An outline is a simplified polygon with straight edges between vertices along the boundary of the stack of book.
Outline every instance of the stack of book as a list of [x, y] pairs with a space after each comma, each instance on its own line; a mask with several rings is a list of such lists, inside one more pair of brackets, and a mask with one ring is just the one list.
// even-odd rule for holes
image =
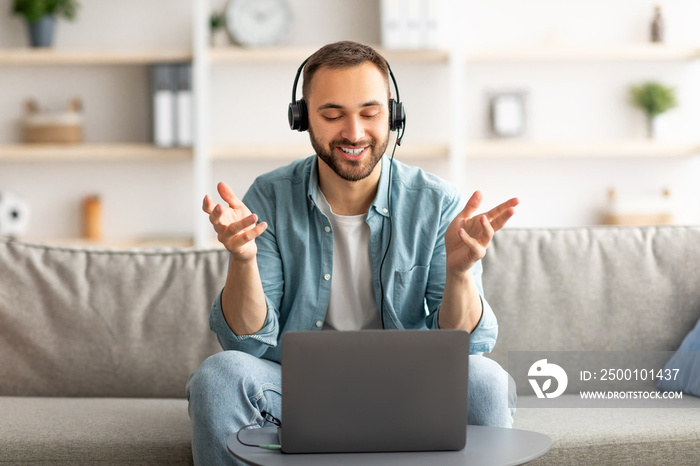
[[163, 63], [152, 65], [151, 71], [153, 133], [153, 143], [159, 147], [191, 147], [193, 143], [193, 114], [192, 73], [191, 64], [173, 64]]
[[382, 47], [389, 49], [433, 49], [445, 46], [444, 40], [447, 23], [445, 15], [446, 9], [445, 0], [381, 0], [381, 29]]

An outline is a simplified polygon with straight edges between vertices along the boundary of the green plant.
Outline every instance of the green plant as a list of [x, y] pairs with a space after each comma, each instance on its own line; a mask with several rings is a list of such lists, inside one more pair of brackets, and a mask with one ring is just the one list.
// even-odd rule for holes
[[219, 30], [224, 26], [225, 18], [223, 13], [213, 12], [210, 17], [210, 28], [213, 33]]
[[660, 83], [651, 81], [630, 88], [630, 95], [632, 104], [642, 109], [649, 118], [653, 118], [658, 115], [668, 110], [677, 106], [677, 102], [674, 89], [665, 86]]
[[14, 14], [24, 16], [28, 22], [33, 23], [37, 21], [42, 17], [46, 15], [57, 15], [71, 21], [75, 19], [79, 5], [78, 0], [14, 0], [12, 10]]

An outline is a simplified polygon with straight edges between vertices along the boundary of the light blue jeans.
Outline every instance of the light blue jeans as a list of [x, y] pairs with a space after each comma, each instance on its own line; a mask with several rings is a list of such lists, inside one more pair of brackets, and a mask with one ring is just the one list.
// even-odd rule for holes
[[[281, 366], [277, 363], [261, 359], [239, 351], [223, 351], [206, 359], [190, 377], [187, 383], [188, 412], [191, 419], [193, 460], [195, 465], [240, 465], [226, 447], [226, 438], [245, 425], [262, 422], [261, 412], [266, 411], [281, 420]], [[473, 425], [484, 425], [506, 427], [512, 427], [514, 410], [508, 406], [515, 406], [515, 398], [509, 400], [509, 391], [514, 398], [513, 380], [496, 362], [482, 356], [471, 355], [469, 363], [469, 401], [468, 424]]]

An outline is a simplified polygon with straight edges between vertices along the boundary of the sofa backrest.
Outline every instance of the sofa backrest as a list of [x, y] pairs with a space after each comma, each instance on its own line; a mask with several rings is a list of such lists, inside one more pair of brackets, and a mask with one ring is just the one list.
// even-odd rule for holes
[[[208, 325], [209, 306], [224, 284], [229, 254], [223, 249], [106, 250], [38, 245], [0, 239], [0, 396], [183, 397], [187, 376], [208, 356], [221, 350]], [[505, 366], [508, 351], [617, 350], [675, 350], [700, 317], [700, 227], [600, 227], [561, 229], [503, 229], [496, 234], [484, 260], [484, 284], [486, 297], [499, 318], [499, 339], [491, 356]]]
[[508, 351], [675, 351], [700, 317], [700, 227], [665, 226], [661, 227], [606, 227], [555, 229], [503, 229], [496, 234], [483, 262], [485, 294], [499, 321], [499, 338], [491, 356], [505, 367]]
[[221, 350], [214, 334], [208, 329], [208, 316], [211, 303], [224, 284], [229, 254], [224, 250], [105, 250], [37, 245], [0, 239], [0, 395], [33, 396], [166, 397], [184, 397], [187, 378], [204, 358]]

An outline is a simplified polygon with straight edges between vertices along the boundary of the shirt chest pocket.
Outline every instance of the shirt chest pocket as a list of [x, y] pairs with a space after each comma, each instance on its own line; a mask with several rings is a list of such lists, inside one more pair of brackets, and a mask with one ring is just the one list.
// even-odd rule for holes
[[400, 319], [404, 323], [406, 328], [421, 328], [425, 326], [425, 317], [427, 313], [425, 306], [425, 296], [429, 271], [429, 266], [414, 266], [410, 270], [400, 271], [395, 271], [394, 304], [394, 308]]

